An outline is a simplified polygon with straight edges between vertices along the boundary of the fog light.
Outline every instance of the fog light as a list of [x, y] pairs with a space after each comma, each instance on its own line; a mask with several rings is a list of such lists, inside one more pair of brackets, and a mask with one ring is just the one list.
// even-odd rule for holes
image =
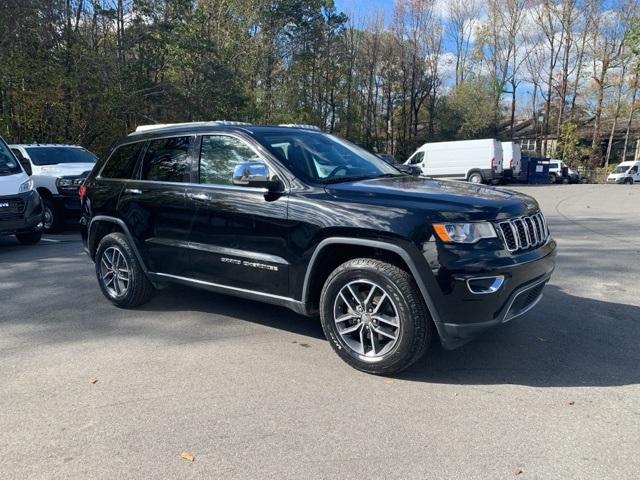
[[466, 283], [468, 288], [471, 293], [476, 294], [489, 294], [497, 292], [500, 289], [504, 282], [504, 276], [500, 275], [499, 276], [483, 277], [479, 277], [467, 279]]

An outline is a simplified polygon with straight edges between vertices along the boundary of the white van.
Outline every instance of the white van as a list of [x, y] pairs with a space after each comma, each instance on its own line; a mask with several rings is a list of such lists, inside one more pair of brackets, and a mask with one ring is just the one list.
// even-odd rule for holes
[[506, 178], [516, 178], [520, 176], [521, 170], [521, 149], [520, 145], [514, 142], [501, 142], [503, 154], [503, 176]]
[[635, 182], [640, 182], [640, 161], [626, 161], [620, 163], [607, 178], [607, 183], [632, 184]]
[[12, 153], [5, 142], [0, 137], [0, 236], [7, 235], [15, 235], [19, 242], [25, 245], [31, 245], [39, 242], [42, 234], [42, 225], [43, 211], [40, 196], [34, 188], [34, 183], [19, 161]]
[[425, 176], [437, 178], [446, 178], [466, 180], [473, 183], [496, 183], [502, 178], [503, 170], [503, 156], [501, 143], [494, 139], [474, 140], [430, 143], [422, 145], [404, 164], [419, 166]]

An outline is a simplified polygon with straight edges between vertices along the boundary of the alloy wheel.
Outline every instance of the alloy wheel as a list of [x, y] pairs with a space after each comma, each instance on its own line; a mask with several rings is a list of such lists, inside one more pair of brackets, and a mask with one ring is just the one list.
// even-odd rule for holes
[[119, 248], [115, 247], [108, 247], [103, 253], [100, 262], [100, 274], [103, 285], [110, 295], [114, 297], [120, 297], [126, 295], [128, 290], [131, 276], [131, 272], [125, 256]]
[[334, 319], [337, 331], [345, 345], [357, 354], [372, 358], [382, 357], [391, 351], [397, 343], [400, 336], [400, 320], [397, 308], [390, 295], [379, 285], [367, 280], [356, 280], [347, 284], [339, 291], [334, 303]]

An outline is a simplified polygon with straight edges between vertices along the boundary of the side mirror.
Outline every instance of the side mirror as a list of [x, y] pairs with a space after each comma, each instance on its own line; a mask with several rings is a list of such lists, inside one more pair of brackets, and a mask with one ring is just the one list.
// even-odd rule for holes
[[30, 162], [26, 159], [18, 156], [18, 160], [25, 172], [30, 176], [32, 176], [33, 172]]
[[233, 185], [240, 186], [273, 189], [279, 182], [276, 181], [270, 178], [270, 174], [268, 166], [261, 162], [244, 162], [235, 166], [232, 181]]

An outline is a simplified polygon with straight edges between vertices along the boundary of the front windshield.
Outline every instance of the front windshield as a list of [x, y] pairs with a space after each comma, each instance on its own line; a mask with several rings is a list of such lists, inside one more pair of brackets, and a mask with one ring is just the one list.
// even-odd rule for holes
[[72, 147], [27, 147], [27, 151], [32, 162], [36, 165], [40, 166], [67, 163], [95, 163], [96, 159], [95, 155], [82, 148]]
[[404, 174], [378, 157], [357, 146], [337, 137], [327, 134], [317, 132], [292, 130], [273, 132], [257, 132], [254, 136], [298, 178], [309, 183], [333, 183], [358, 179], [371, 178], [386, 176], [400, 176]]
[[619, 166], [612, 172], [616, 174], [625, 173], [629, 168], [628, 164], [627, 166]]
[[22, 169], [19, 164], [14, 155], [10, 151], [4, 142], [0, 138], [0, 176], [14, 175], [22, 172]]

